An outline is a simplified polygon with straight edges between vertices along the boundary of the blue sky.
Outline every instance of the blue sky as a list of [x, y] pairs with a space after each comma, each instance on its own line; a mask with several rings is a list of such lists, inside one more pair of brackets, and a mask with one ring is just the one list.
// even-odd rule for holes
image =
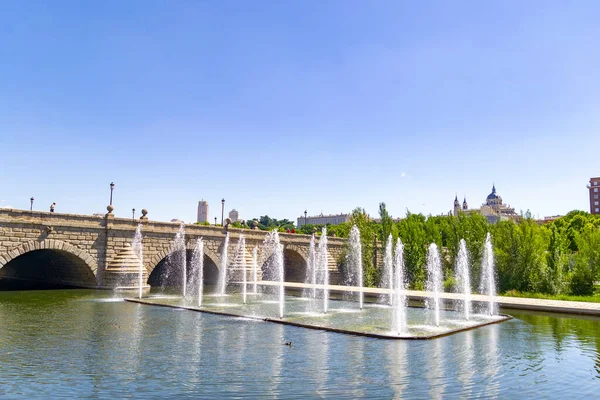
[[541, 217], [589, 207], [586, 184], [591, 176], [600, 176], [600, 68], [598, 3], [594, 1], [455, 1], [423, 2], [403, 1], [142, 1], [9, 1], [0, 3], [0, 207], [29, 208], [29, 197], [35, 196], [34, 208], [46, 210], [54, 200], [58, 212], [85, 213], [104, 212], [109, 199], [109, 182], [115, 181], [114, 203], [116, 216], [129, 217], [132, 209], [148, 208], [150, 219], [195, 221], [198, 200], [208, 200], [211, 218], [220, 215], [220, 199], [226, 198], [226, 210], [237, 208], [242, 219], [264, 215], [295, 220], [306, 208], [309, 214], [347, 212], [360, 205], [375, 216], [379, 202], [385, 201], [392, 216], [403, 216], [406, 211], [436, 214], [450, 211], [455, 194], [477, 207], [484, 201], [494, 182], [500, 195], [517, 210], [530, 210]]

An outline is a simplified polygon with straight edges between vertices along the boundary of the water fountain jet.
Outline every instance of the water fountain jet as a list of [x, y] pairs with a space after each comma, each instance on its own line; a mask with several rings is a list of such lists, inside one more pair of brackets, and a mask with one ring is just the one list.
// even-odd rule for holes
[[359, 309], [363, 309], [363, 279], [362, 256], [362, 252], [360, 236], [360, 232], [357, 226], [353, 225], [350, 232], [349, 239], [349, 251], [347, 257], [348, 270], [350, 271], [350, 275], [349, 284], [359, 286]]
[[461, 238], [459, 246], [459, 250], [456, 262], [456, 276], [458, 291], [464, 295], [462, 306], [465, 320], [469, 320], [472, 306], [471, 305], [471, 289], [468, 253], [465, 240]]
[[315, 238], [314, 233], [311, 237], [309, 245], [305, 283], [313, 286], [309, 289], [307, 288], [303, 290], [303, 295], [306, 297], [312, 297], [314, 300], [316, 297], [316, 290], [317, 276], [315, 242]]
[[322, 281], [324, 286], [323, 293], [323, 312], [327, 313], [328, 309], [329, 293], [329, 278], [328, 263], [329, 265], [327, 246], [327, 231], [326, 227], [322, 227], [322, 234], [318, 246], [318, 264], [322, 272], [323, 277]]
[[428, 276], [426, 285], [426, 289], [431, 297], [426, 298], [427, 308], [434, 311], [435, 321], [435, 326], [440, 326], [440, 293], [442, 290], [442, 276], [441, 263], [438, 248], [436, 244], [432, 243], [429, 247], [427, 258], [427, 274]]
[[404, 247], [400, 238], [398, 237], [393, 261], [394, 279], [394, 293], [392, 319], [392, 331], [398, 334], [406, 333], [406, 297], [405, 293], [406, 289], [406, 284], [404, 274], [404, 260], [403, 253]]
[[495, 273], [493, 251], [491, 240], [491, 234], [488, 232], [486, 236], [481, 272], [480, 293], [488, 296], [488, 315], [495, 315], [495, 303], [494, 298], [496, 294]]
[[143, 295], [143, 273], [144, 269], [143, 262], [143, 252], [142, 235], [141, 231], [142, 227], [142, 224], [138, 224], [134, 236], [132, 243], [132, 250], [139, 259], [139, 279], [138, 277], [139, 285], [139, 293], [138, 297], [141, 299]]
[[276, 230], [272, 230], [266, 237], [264, 241], [264, 247], [271, 255], [267, 260], [267, 269], [272, 277], [278, 282], [279, 306], [279, 318], [282, 319], [284, 314], [284, 304], [285, 300], [284, 285], [284, 269], [283, 246], [280, 242], [279, 234]]
[[247, 294], [246, 263], [246, 254], [245, 237], [242, 235], [240, 235], [237, 246], [235, 254], [234, 263], [238, 269], [241, 269], [242, 279], [242, 296], [243, 304], [246, 304], [247, 300]]
[[258, 252], [258, 248], [254, 246], [252, 253], [252, 264], [253, 284], [253, 293], [257, 295], [257, 273], [258, 255], [257, 257]]
[[218, 282], [216, 290], [216, 294], [224, 297], [226, 289], [227, 283], [227, 272], [228, 258], [229, 236], [229, 232], [227, 232], [222, 246], [220, 265], [218, 278]]
[[198, 238], [194, 249], [192, 254], [191, 263], [192, 271], [192, 275], [197, 282], [195, 282], [197, 287], [198, 297], [198, 307], [202, 307], [204, 278], [203, 274], [204, 254], [204, 246], [202, 238]]
[[[394, 280], [393, 269], [393, 239], [391, 233], [387, 239], [384, 256], [383, 265], [382, 275], [381, 280], [380, 287], [389, 289], [390, 293], [388, 297], [389, 304], [393, 306], [393, 291], [394, 285], [393, 278]], [[386, 295], [381, 295], [381, 299], [385, 299]]]

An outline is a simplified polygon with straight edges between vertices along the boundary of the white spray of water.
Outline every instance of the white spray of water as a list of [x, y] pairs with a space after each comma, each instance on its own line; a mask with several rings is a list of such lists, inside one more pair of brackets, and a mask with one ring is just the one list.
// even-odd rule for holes
[[240, 235], [237, 246], [235, 256], [235, 261], [237, 268], [241, 270], [242, 278], [242, 294], [243, 304], [246, 304], [247, 300], [247, 290], [246, 267], [246, 252], [245, 239], [243, 235]]
[[426, 289], [431, 297], [427, 298], [427, 308], [434, 310], [435, 320], [435, 325], [440, 326], [440, 294], [442, 291], [442, 277], [441, 262], [438, 249], [436, 244], [432, 243], [429, 247], [427, 259], [427, 267], [428, 277], [426, 285]]
[[253, 293], [256, 294], [257, 292], [257, 272], [258, 266], [257, 268], [258, 260], [258, 248], [254, 246], [252, 253], [252, 264], [253, 284]]
[[[384, 256], [382, 274], [380, 287], [389, 289], [390, 293], [388, 297], [389, 304], [393, 305], [393, 253], [393, 239], [391, 233], [387, 239]], [[380, 296], [385, 299], [385, 294]]]
[[142, 299], [143, 285], [143, 272], [144, 268], [143, 263], [143, 252], [142, 235], [141, 231], [142, 227], [142, 224], [138, 224], [134, 236], [132, 243], [132, 250], [134, 254], [138, 257], [139, 261], [139, 298]]
[[488, 296], [488, 310], [489, 315], [495, 315], [495, 303], [494, 298], [496, 294], [495, 272], [494, 263], [493, 250], [491, 240], [491, 235], [488, 231], [486, 238], [482, 263], [480, 287], [480, 293]]
[[193, 251], [191, 260], [192, 274], [192, 281], [193, 281], [195, 278], [196, 282], [191, 282], [197, 286], [198, 298], [198, 306], [201, 307], [202, 306], [203, 292], [204, 278], [203, 274], [204, 252], [204, 246], [202, 238], [197, 239], [195, 247]]
[[227, 273], [228, 257], [229, 237], [229, 233], [227, 233], [224, 240], [221, 255], [220, 267], [219, 271], [218, 282], [216, 292], [217, 294], [222, 296], [225, 295], [226, 288], [227, 284]]
[[465, 240], [461, 239], [460, 241], [456, 264], [456, 279], [459, 292], [464, 295], [462, 307], [465, 319], [469, 321], [471, 310], [471, 297], [472, 299], [471, 289], [468, 253]]
[[349, 284], [356, 285], [359, 287], [359, 308], [363, 309], [363, 300], [364, 296], [363, 291], [363, 278], [362, 255], [362, 249], [361, 245], [360, 232], [357, 226], [353, 225], [350, 232], [349, 239], [350, 248], [347, 257], [347, 262], [351, 277]]
[[392, 319], [392, 331], [398, 334], [406, 332], [406, 284], [404, 274], [404, 260], [403, 253], [404, 247], [400, 238], [398, 238], [395, 250], [393, 263], [394, 275], [394, 305]]
[[322, 272], [323, 276], [323, 283], [324, 287], [323, 294], [323, 308], [325, 314], [328, 310], [329, 292], [329, 278], [328, 263], [329, 265], [327, 246], [327, 232], [326, 227], [322, 227], [322, 234], [318, 246], [318, 262], [319, 268]]

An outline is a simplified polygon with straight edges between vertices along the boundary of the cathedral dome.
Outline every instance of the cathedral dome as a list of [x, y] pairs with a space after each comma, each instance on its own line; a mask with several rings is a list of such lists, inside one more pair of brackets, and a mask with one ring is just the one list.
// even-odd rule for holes
[[494, 185], [491, 193], [487, 196], [487, 200], [494, 200], [499, 198], [499, 197], [496, 193], [495, 185]]

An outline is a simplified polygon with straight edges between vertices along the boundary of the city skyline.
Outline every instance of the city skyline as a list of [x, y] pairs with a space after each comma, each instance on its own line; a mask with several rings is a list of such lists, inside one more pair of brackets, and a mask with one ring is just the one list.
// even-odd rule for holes
[[[219, 211], [216, 211], [213, 217], [208, 211], [209, 203], [203, 199], [197, 203], [197, 215], [196, 222], [210, 222], [212, 225], [212, 220], [216, 217], [218, 221], [217, 221], [220, 225], [219, 215]], [[350, 214], [352, 210], [337, 213], [320, 211], [320, 212], [310, 215], [306, 209], [306, 218], [333, 217], [346, 214]], [[529, 211], [534, 218], [541, 219], [567, 214], [560, 214], [542, 215], [533, 213], [530, 209], [519, 209], [517, 215]], [[239, 217], [239, 211], [235, 208], [227, 211], [227, 217], [232, 218], [232, 213], [238, 216], [234, 219], [231, 220], [234, 222], [240, 220], [244, 221], [247, 219]], [[436, 214], [428, 212], [419, 212], [425, 215], [441, 215], [452, 214], [456, 215], [455, 207], [451, 208], [446, 212], [441, 212]], [[200, 221], [200, 204], [206, 205], [206, 210], [202, 215], [208, 215], [208, 217]], [[272, 215], [263, 212], [249, 218], [257, 218], [266, 215], [280, 219], [284, 219], [276, 215]], [[299, 221], [305, 219], [305, 214], [302, 214], [293, 218], [294, 219], [286, 217], [284, 218], [292, 221]], [[189, 223], [194, 223], [194, 220], [186, 220], [176, 217], [171, 218], [171, 222], [175, 221]], [[14, 207], [10, 205], [4, 205], [0, 204], [0, 209], [3, 208], [28, 209], [25, 207]], [[46, 211], [34, 206], [34, 201], [30, 201], [30, 208], [35, 211]], [[593, 200], [590, 201], [590, 210], [574, 208], [568, 211], [578, 210], [592, 213], [591, 209]], [[391, 215], [396, 219], [400, 219], [404, 217], [406, 213], [399, 215]], [[105, 214], [105, 212], [84, 213], [82, 214], [101, 215]], [[373, 215], [367, 211], [367, 213], [373, 218], [377, 219], [377, 211]], [[591, 192], [594, 188], [593, 186], [592, 189], [587, 188], [590, 193], [590, 199], [592, 198]], [[480, 204], [483, 206], [487, 203], [485, 201]], [[70, 213], [70, 211], [61, 211], [65, 213]], [[466, 194], [462, 197], [466, 200]], [[389, 211], [389, 207], [386, 202], [386, 206]], [[468, 211], [474, 211], [470, 207]], [[367, 208], [360, 206], [356, 206], [362, 208]], [[600, 179], [600, 178], [591, 178], [594, 179]], [[0, 200], [2, 203], [5, 200]], [[457, 198], [458, 194], [454, 196]], [[406, 210], [412, 212], [414, 211], [408, 210]], [[168, 220], [160, 220], [164, 221]]]
[[444, 3], [430, 5], [385, 1], [374, 4], [334, 0], [325, 4], [299, 2], [238, 4], [235, 8], [209, 2], [182, 4], [108, 1], [100, 4], [61, 1], [49, 7], [38, 4], [6, 3], [0, 16], [0, 58], [0, 144], [0, 206], [28, 209], [34, 196], [34, 209], [45, 211], [56, 201], [56, 211], [82, 214], [105, 213], [109, 200], [109, 182], [115, 182], [113, 203], [116, 217], [130, 218], [133, 210], [148, 209], [149, 219], [195, 221], [199, 199], [209, 201], [215, 216], [222, 198], [226, 198], [225, 211], [234, 207], [245, 217], [271, 216], [295, 221], [306, 209], [312, 215], [346, 213], [359, 206], [375, 217], [380, 202], [385, 202], [391, 215], [399, 218], [409, 211], [435, 215], [450, 212], [455, 194], [475, 205], [483, 204], [493, 182], [516, 212], [530, 210], [535, 217], [563, 214], [574, 209], [589, 211], [588, 178], [598, 175], [597, 149], [600, 145], [597, 95], [600, 88], [599, 54], [594, 48], [600, 29], [593, 16], [600, 5], [589, 0], [567, 5], [555, 0], [539, 4], [507, 1], [500, 4]]

